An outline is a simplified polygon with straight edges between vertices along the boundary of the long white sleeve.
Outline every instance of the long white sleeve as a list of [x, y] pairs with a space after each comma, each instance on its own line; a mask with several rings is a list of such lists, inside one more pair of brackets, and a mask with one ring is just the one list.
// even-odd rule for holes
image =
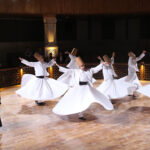
[[69, 57], [71, 60], [75, 58], [74, 57], [72, 54], [69, 54]]
[[34, 66], [36, 62], [30, 62], [24, 59], [20, 62], [28, 66], [33, 67], [34, 67]]
[[70, 71], [72, 70], [61, 66], [59, 66], [59, 71], [64, 73]]
[[47, 63], [46, 62], [46, 67], [50, 67], [54, 65], [55, 63], [56, 65], [56, 62], [53, 58], [52, 60]]
[[97, 73], [101, 70], [102, 70], [103, 63], [102, 65], [102, 63], [100, 64], [99, 65], [95, 67], [90, 69], [90, 70], [92, 73], [93, 74]]
[[136, 61], [140, 61], [145, 55], [143, 52], [139, 57], [136, 57]]
[[111, 65], [114, 77], [118, 77], [118, 76], [115, 72], [114, 65], [113, 67], [114, 63], [114, 57], [111, 57]]
[[111, 57], [111, 63], [113, 66], [114, 62], [114, 57]]

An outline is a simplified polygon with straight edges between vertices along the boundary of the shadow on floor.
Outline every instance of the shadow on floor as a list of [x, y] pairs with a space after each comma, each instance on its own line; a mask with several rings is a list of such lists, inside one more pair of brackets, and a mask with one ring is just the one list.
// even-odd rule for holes
[[84, 121], [88, 122], [93, 121], [97, 119], [97, 117], [91, 114], [85, 113], [84, 112], [84, 117], [87, 119], [85, 121], [83, 120], [78, 119], [78, 114], [71, 115], [65, 116], [61, 116], [60, 118], [69, 122], [86, 122]]
[[42, 115], [43, 113], [43, 115], [48, 114], [50, 114], [51, 109], [57, 104], [57, 101], [46, 101], [46, 104], [43, 106], [39, 106], [36, 104], [32, 106], [22, 105], [22, 107], [19, 113], [17, 114], [38, 114]]

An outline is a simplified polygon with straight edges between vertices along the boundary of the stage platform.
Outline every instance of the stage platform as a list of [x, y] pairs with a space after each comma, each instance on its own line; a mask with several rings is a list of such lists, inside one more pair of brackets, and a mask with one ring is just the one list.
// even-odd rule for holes
[[[140, 97], [136, 99], [132, 99], [131, 97], [127, 97], [121, 100], [114, 100], [113, 102], [116, 110], [110, 111], [105, 110], [97, 104], [92, 104], [90, 108], [84, 112], [87, 119], [86, 121], [79, 120], [77, 115], [67, 116], [61, 117], [56, 115], [52, 113], [52, 109], [55, 105], [59, 99], [57, 99], [47, 102], [45, 106], [37, 106], [34, 101], [28, 99], [22, 98], [15, 94], [15, 91], [21, 86], [14, 86], [2, 89], [1, 88], [2, 103], [0, 106], [0, 112], [3, 125], [0, 129], [0, 150], [150, 150], [150, 98], [140, 95]], [[150, 81], [142, 81], [141, 84], [150, 84]], [[98, 86], [102, 81], [100, 80], [96, 82], [95, 86]]]

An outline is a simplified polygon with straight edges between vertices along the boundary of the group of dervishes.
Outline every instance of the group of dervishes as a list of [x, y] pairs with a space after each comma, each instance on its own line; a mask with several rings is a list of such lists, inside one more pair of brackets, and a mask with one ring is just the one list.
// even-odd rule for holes
[[[58, 65], [55, 58], [49, 61], [48, 63], [44, 61], [44, 57], [36, 51], [33, 56], [37, 59], [37, 62], [30, 62], [22, 58], [19, 58], [23, 64], [28, 65], [26, 66], [34, 67], [35, 75], [29, 74], [24, 74], [22, 78], [21, 84], [21, 88], [16, 91], [17, 94], [25, 98], [30, 99], [35, 101], [37, 105], [41, 106], [45, 104], [45, 101], [47, 101], [61, 97], [59, 101], [52, 110], [55, 114], [62, 116], [67, 115], [78, 114], [78, 118], [82, 120], [86, 120], [86, 119], [83, 113], [85, 110], [89, 108], [92, 103], [97, 103], [103, 106], [107, 110], [113, 110], [114, 108], [113, 104], [112, 104], [111, 100], [115, 99], [115, 100], [123, 98], [130, 95], [134, 97], [137, 96], [137, 93], [142, 93], [143, 89], [148, 92], [146, 88], [142, 86], [138, 78], [136, 72], [140, 70], [138, 70], [137, 61], [141, 60], [145, 56], [146, 52], [144, 49], [142, 53], [138, 58], [132, 51], [128, 53], [129, 57], [128, 64], [128, 75], [120, 79], [116, 79], [117, 75], [113, 67], [115, 55], [114, 51], [110, 59], [107, 54], [103, 56], [103, 60], [100, 56], [96, 57], [100, 60], [100, 63], [95, 67], [88, 69], [85, 64], [81, 58], [76, 56], [78, 51], [75, 47], [71, 52], [64, 52], [69, 55], [70, 60], [69, 64], [65, 67]], [[59, 68], [59, 71], [63, 73], [57, 80], [49, 78], [49, 73], [47, 72], [47, 68], [52, 66], [55, 65]], [[93, 74], [97, 73], [102, 70], [104, 81], [96, 88], [92, 85], [96, 81], [93, 77]], [[150, 96], [150, 95], [147, 95], [144, 93], [146, 96]]]

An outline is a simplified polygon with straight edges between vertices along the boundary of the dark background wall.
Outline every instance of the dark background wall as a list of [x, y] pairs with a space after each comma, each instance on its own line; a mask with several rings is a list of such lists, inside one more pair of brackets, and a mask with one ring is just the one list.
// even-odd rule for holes
[[19, 62], [18, 57], [20, 56], [27, 57], [33, 54], [32, 53], [32, 52], [39, 49], [44, 47], [44, 31], [43, 18], [38, 16], [26, 16], [8, 15], [10, 16], [3, 15], [5, 16], [0, 16], [0, 67], [14, 67], [19, 65]]
[[[128, 56], [128, 51], [134, 51], [138, 56], [142, 51], [144, 49], [150, 51], [150, 15], [111, 15], [83, 16], [61, 15], [57, 15], [57, 41], [59, 48], [59, 50], [63, 51], [72, 49], [72, 47], [77, 47], [79, 50], [79, 54], [82, 55], [87, 62], [96, 62], [96, 58], [98, 55], [102, 55], [106, 54], [111, 55], [112, 52], [115, 51], [117, 56], [116, 59], [117, 62], [127, 62]], [[145, 64], [150, 62], [150, 56], [148, 52], [144, 60]]]
[[[150, 52], [150, 15], [57, 15], [57, 43], [59, 50], [63, 52], [67, 50], [70, 51], [73, 47], [77, 47], [79, 50], [79, 54], [83, 57], [86, 62], [95, 62], [99, 61], [95, 58], [99, 55], [101, 56], [107, 54], [111, 56], [111, 54], [114, 50], [116, 53], [116, 62], [127, 62], [128, 58], [127, 54], [130, 50], [134, 51], [138, 56], [144, 48]], [[14, 67], [20, 65], [18, 59], [19, 56], [25, 57], [30, 60], [33, 52], [39, 50], [44, 51], [44, 30], [43, 17], [39, 16], [19, 15], [4, 15], [0, 17], [0, 67], [6, 68], [7, 67]], [[150, 63], [150, 57], [149, 52], [144, 59], [144, 63]]]
[[[101, 15], [57, 15], [57, 45], [59, 46], [59, 50], [64, 52], [64, 51], [68, 50], [70, 51], [73, 47], [77, 47], [79, 50], [79, 55], [83, 56], [85, 61], [90, 62], [97, 62], [96, 56], [101, 55], [107, 54], [110, 55], [114, 50], [116, 53], [116, 62], [127, 62], [128, 57], [127, 54], [130, 50], [134, 51], [137, 55], [140, 54], [143, 49], [150, 51], [150, 15]], [[43, 51], [44, 47], [44, 30], [43, 17], [37, 16], [27, 16], [8, 15], [6, 16], [1, 16], [0, 19], [0, 67], [14, 67], [20, 64], [18, 62], [18, 57], [21, 56], [26, 57], [26, 55], [32, 55], [32, 52], [41, 48]], [[145, 63], [149, 63], [150, 59], [149, 53], [144, 60]]]

